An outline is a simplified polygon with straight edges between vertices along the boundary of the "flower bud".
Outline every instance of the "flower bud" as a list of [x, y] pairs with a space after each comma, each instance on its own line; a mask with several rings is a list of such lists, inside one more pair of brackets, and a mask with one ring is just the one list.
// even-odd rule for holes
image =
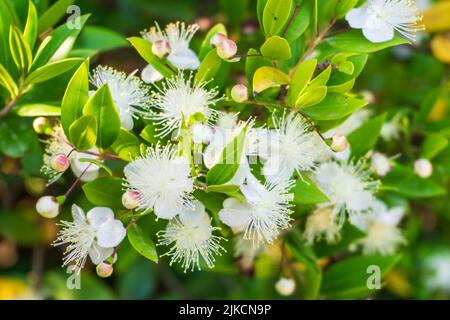
[[111, 276], [113, 272], [113, 267], [112, 265], [108, 263], [103, 262], [99, 264], [98, 264], [96, 268], [96, 272], [99, 277], [103, 278], [107, 278]]
[[217, 33], [211, 38], [210, 43], [211, 47], [213, 47], [214, 48], [219, 46], [219, 44], [223, 42], [228, 40], [227, 36], [221, 33]]
[[289, 296], [293, 294], [295, 290], [296, 286], [295, 281], [291, 279], [287, 278], [280, 278], [277, 282], [275, 286], [277, 291], [280, 295], [287, 296]]
[[231, 96], [234, 101], [240, 103], [247, 101], [249, 96], [248, 90], [246, 86], [242, 84], [238, 84], [233, 87], [231, 91]]
[[50, 163], [51, 168], [57, 172], [64, 172], [69, 168], [70, 164], [70, 162], [67, 156], [63, 154], [57, 154], [52, 157]]
[[59, 208], [60, 206], [56, 198], [52, 196], [45, 196], [38, 199], [38, 200], [36, 204], [36, 210], [39, 214], [45, 218], [50, 219], [57, 217], [59, 213]]
[[347, 137], [337, 133], [331, 137], [331, 141], [330, 145], [331, 149], [335, 152], [340, 152], [345, 151], [348, 147], [348, 142]]
[[420, 160], [416, 160], [414, 164], [414, 171], [416, 174], [418, 176], [422, 178], [428, 178], [432, 175], [433, 171], [433, 167], [431, 162], [427, 159], [418, 159]]
[[136, 191], [130, 190], [128, 190], [123, 194], [122, 199], [122, 203], [124, 207], [130, 210], [132, 210], [138, 207], [139, 203], [140, 193]]
[[382, 154], [380, 153], [376, 152], [372, 154], [371, 161], [371, 165], [372, 169], [376, 172], [378, 176], [382, 177], [386, 175], [392, 168], [389, 158]]
[[49, 134], [51, 131], [51, 124], [49, 120], [47, 118], [43, 117], [37, 117], [33, 122], [33, 127], [36, 133], [41, 134]]
[[153, 54], [159, 58], [166, 58], [171, 52], [171, 48], [169, 42], [164, 40], [156, 40], [152, 45], [152, 50]]
[[229, 59], [236, 55], [237, 51], [237, 46], [235, 42], [233, 40], [227, 39], [228, 40], [221, 41], [217, 46], [217, 53], [219, 57], [225, 60]]

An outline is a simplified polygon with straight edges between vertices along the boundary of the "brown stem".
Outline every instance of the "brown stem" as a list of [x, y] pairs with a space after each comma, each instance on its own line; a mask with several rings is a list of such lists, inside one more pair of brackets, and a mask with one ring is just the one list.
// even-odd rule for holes
[[75, 187], [79, 182], [84, 174], [85, 174], [92, 164], [89, 164], [77, 178], [72, 185], [64, 195], [66, 197], [68, 197], [71, 192], [72, 192]]
[[235, 55], [231, 58], [229, 59], [234, 59], [239, 58], [239, 59], [243, 58], [252, 57], [260, 57], [263, 55], [259, 54], [237, 54]]
[[292, 15], [289, 20], [281, 36], [283, 37], [285, 36], [293, 21], [297, 14], [300, 7], [300, 4], [297, 4]]
[[16, 99], [12, 99], [14, 100], [9, 101], [5, 106], [0, 112], [0, 118], [4, 117], [11, 111], [15, 104], [17, 100]]

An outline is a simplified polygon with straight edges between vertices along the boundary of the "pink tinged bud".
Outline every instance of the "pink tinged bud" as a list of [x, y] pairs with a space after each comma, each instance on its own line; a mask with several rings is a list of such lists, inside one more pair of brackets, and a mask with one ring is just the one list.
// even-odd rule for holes
[[33, 128], [37, 134], [49, 134], [51, 131], [51, 124], [49, 120], [47, 118], [43, 117], [37, 117], [33, 122]]
[[238, 84], [233, 87], [231, 91], [231, 96], [234, 101], [240, 103], [247, 101], [249, 96], [248, 90], [246, 86], [242, 84]]
[[138, 207], [139, 203], [140, 193], [136, 191], [130, 190], [129, 190], [125, 192], [122, 197], [122, 203], [124, 207], [130, 210], [132, 210]]
[[223, 42], [228, 40], [227, 36], [221, 33], [218, 33], [211, 37], [210, 43], [211, 47], [215, 48], [219, 46], [219, 44]]
[[40, 198], [39, 198], [36, 204], [36, 210], [41, 216], [45, 218], [50, 219], [57, 217], [59, 213], [59, 210], [60, 206], [56, 198], [52, 196], [45, 196]]
[[171, 52], [171, 48], [169, 42], [164, 40], [156, 40], [152, 45], [152, 50], [153, 54], [159, 58], [166, 58]]
[[227, 60], [231, 58], [236, 55], [237, 51], [237, 46], [235, 42], [233, 40], [227, 39], [227, 40], [220, 42], [217, 47], [217, 53], [219, 57], [225, 60]]
[[414, 164], [414, 171], [416, 174], [418, 176], [422, 178], [428, 178], [432, 175], [433, 171], [433, 167], [431, 162], [427, 159], [418, 159], [420, 160], [416, 160]]
[[70, 162], [67, 156], [63, 154], [57, 154], [52, 157], [50, 163], [51, 168], [57, 172], [64, 172], [69, 168], [70, 164]]
[[113, 272], [113, 267], [112, 265], [108, 263], [103, 262], [99, 264], [98, 264], [96, 268], [96, 272], [99, 277], [103, 278], [107, 278], [111, 276]]
[[280, 278], [282, 279], [278, 280], [275, 286], [276, 289], [279, 294], [285, 296], [289, 296], [293, 294], [295, 290], [296, 286], [295, 281], [291, 279], [287, 278]]
[[331, 138], [331, 142], [330, 145], [331, 149], [335, 152], [340, 152], [345, 151], [348, 147], [348, 141], [346, 137], [342, 135], [337, 133], [338, 134], [334, 134]]

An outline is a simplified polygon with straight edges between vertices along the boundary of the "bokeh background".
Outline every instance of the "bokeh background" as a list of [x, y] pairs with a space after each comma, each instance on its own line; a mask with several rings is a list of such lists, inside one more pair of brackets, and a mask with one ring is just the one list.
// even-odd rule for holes
[[[64, 185], [69, 185], [74, 177], [68, 175], [61, 184], [45, 189], [45, 181], [39, 171], [43, 148], [33, 133], [24, 128], [22, 145], [24, 152], [16, 157], [0, 155], [0, 299], [241, 299], [282, 299], [275, 289], [281, 256], [274, 245], [263, 252], [252, 268], [243, 268], [241, 262], [231, 254], [232, 243], [227, 243], [229, 253], [219, 259], [214, 269], [185, 274], [175, 266], [169, 267], [166, 259], [162, 258], [159, 264], [153, 264], [138, 255], [125, 240], [121, 248], [113, 277], [106, 280], [98, 278], [93, 267], [89, 264], [81, 278], [81, 290], [69, 290], [66, 285], [68, 275], [60, 266], [62, 252], [50, 246], [58, 230], [53, 221], [44, 220], [37, 215], [34, 208], [36, 198], [43, 194], [57, 194], [64, 191]], [[422, 132], [438, 132], [450, 136], [449, 101], [449, 50], [430, 48], [430, 41], [439, 35], [449, 36], [445, 29], [438, 28], [429, 34], [424, 33], [416, 47], [401, 46], [383, 51], [371, 57], [354, 90], [365, 94], [372, 103], [368, 108], [377, 113], [387, 111], [388, 118], [400, 113], [404, 115], [401, 125], [404, 132], [401, 139], [389, 143], [381, 141], [377, 149], [391, 155], [401, 154], [407, 159], [413, 160], [414, 146], [421, 144]], [[162, 25], [179, 20], [200, 25], [199, 36], [194, 39], [192, 46], [198, 49], [202, 35], [218, 21], [225, 24], [242, 52], [262, 41], [255, 12], [256, 0], [78, 0], [82, 13], [92, 13], [88, 26], [82, 33], [74, 49], [77, 55], [91, 56], [93, 65], [104, 64], [130, 73], [147, 65], [127, 43], [125, 37], [134, 36], [157, 21]], [[411, 194], [410, 212], [404, 229], [409, 242], [401, 251], [402, 261], [387, 275], [385, 288], [374, 294], [373, 298], [394, 299], [446, 299], [450, 297], [450, 204], [448, 192], [441, 196], [430, 199], [422, 199]], [[70, 74], [60, 77], [59, 86], [43, 87], [27, 99], [32, 101], [61, 99]], [[450, 147], [446, 146], [433, 160], [442, 184], [448, 187], [448, 178], [450, 174]], [[143, 220], [150, 233], [162, 228], [151, 216]], [[87, 209], [91, 206], [80, 192], [71, 199]], [[239, 78], [241, 65], [234, 70], [229, 79]], [[423, 9], [431, 5], [433, 1], [419, 1]], [[38, 0], [35, 4], [44, 6], [50, 0]], [[320, 1], [322, 7], [328, 1]]]

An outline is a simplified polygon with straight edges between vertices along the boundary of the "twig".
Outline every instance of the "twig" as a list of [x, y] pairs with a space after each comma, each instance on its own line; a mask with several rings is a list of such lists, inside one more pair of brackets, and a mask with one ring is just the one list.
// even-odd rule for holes
[[283, 37], [285, 36], [293, 21], [297, 14], [300, 7], [300, 4], [297, 4], [292, 15], [289, 20], [281, 36]]
[[71, 193], [77, 184], [78, 184], [82, 177], [87, 171], [90, 167], [91, 167], [92, 163], [90, 163], [77, 178], [72, 185], [64, 195], [66, 198]]

